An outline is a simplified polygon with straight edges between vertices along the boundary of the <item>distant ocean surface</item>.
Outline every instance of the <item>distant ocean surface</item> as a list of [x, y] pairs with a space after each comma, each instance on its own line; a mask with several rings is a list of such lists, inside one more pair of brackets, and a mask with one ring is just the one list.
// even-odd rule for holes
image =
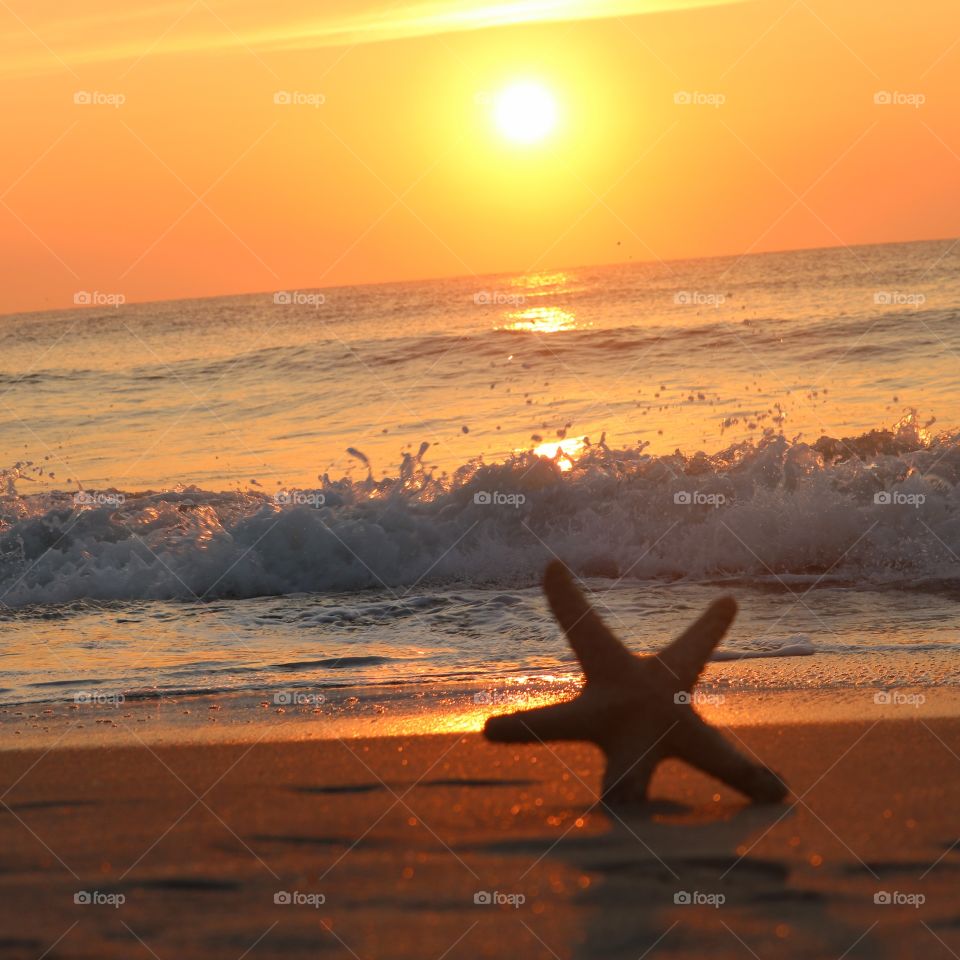
[[608, 620], [636, 651], [655, 650], [723, 589], [737, 595], [743, 612], [707, 679], [717, 687], [769, 691], [960, 684], [960, 242], [929, 242], [315, 290], [112, 307], [100, 291], [87, 291], [90, 307], [0, 319], [0, 704], [56, 702], [93, 690], [149, 697], [187, 692], [420, 686], [443, 681], [480, 690], [526, 677], [571, 678], [576, 665], [539, 597], [538, 580], [548, 559], [562, 557], [594, 590]]

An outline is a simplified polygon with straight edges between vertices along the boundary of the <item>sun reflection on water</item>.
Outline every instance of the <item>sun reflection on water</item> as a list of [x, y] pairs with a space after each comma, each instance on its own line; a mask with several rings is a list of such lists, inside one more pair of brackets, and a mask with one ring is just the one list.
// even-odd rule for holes
[[561, 440], [542, 443], [534, 448], [533, 453], [556, 461], [561, 471], [569, 471], [573, 466], [576, 459], [586, 447], [585, 438], [581, 437], [575, 437]]
[[542, 273], [525, 275], [511, 279], [511, 285], [515, 287], [521, 287], [531, 291], [537, 291], [546, 288], [565, 288], [570, 278], [566, 272], [557, 272], [547, 273]]
[[569, 311], [554, 307], [535, 307], [509, 313], [507, 315], [508, 322], [499, 328], [506, 330], [542, 333], [554, 333], [578, 328], [575, 315]]

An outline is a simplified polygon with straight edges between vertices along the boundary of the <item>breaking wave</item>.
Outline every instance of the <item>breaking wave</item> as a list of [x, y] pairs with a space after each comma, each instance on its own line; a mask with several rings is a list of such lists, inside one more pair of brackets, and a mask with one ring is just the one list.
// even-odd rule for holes
[[825, 437], [811, 444], [774, 436], [734, 445], [714, 454], [651, 456], [640, 446], [620, 450], [587, 441], [574, 462], [525, 453], [496, 464], [469, 462], [450, 475], [433, 475], [419, 456], [406, 456], [395, 476], [380, 480], [324, 479], [316, 489], [218, 494], [190, 486], [167, 492], [81, 491], [20, 496], [16, 489], [17, 467], [0, 477], [7, 493], [0, 497], [0, 605], [12, 608], [95, 600], [247, 598], [264, 595], [408, 588], [416, 583], [532, 584], [548, 559], [559, 555], [580, 575], [641, 579], [735, 580], [781, 587], [822, 582], [954, 589], [960, 576], [960, 433], [930, 437], [911, 414], [893, 428], [840, 439]]

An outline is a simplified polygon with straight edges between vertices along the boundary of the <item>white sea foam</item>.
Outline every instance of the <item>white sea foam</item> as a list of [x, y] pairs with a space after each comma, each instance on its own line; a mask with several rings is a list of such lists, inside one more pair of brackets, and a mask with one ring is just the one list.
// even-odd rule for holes
[[451, 477], [436, 478], [417, 457], [407, 457], [397, 476], [382, 480], [325, 479], [319, 488], [284, 496], [211, 492], [192, 487], [165, 493], [90, 491], [84, 498], [59, 493], [0, 497], [0, 602], [8, 607], [93, 600], [222, 598], [371, 589], [409, 590], [417, 584], [531, 585], [551, 557], [560, 556], [580, 575], [647, 580], [739, 580], [782, 587], [833, 581], [867, 585], [955, 585], [960, 574], [960, 441], [955, 435], [929, 440], [910, 417], [894, 430], [808, 445], [778, 437], [736, 445], [713, 455], [650, 457], [639, 448], [614, 450], [594, 443], [566, 473], [553, 461], [525, 453], [496, 465], [466, 464]]

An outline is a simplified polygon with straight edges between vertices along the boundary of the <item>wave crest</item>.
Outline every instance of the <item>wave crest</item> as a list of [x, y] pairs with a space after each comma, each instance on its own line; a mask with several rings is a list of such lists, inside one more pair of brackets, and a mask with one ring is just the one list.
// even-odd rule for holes
[[560, 556], [582, 575], [652, 579], [741, 579], [765, 583], [829, 580], [871, 584], [956, 583], [960, 567], [960, 434], [931, 437], [912, 414], [891, 429], [809, 444], [777, 436], [736, 444], [714, 454], [650, 456], [642, 448], [612, 449], [603, 442], [586, 444], [574, 463], [523, 453], [497, 464], [466, 463], [451, 476], [431, 474], [419, 455], [406, 455], [395, 476], [379, 480], [324, 479], [316, 490], [219, 494], [191, 487], [169, 492], [123, 493], [116, 491], [17, 495], [15, 471], [2, 475], [8, 493], [0, 498], [0, 605], [60, 604], [78, 600], [203, 599], [386, 588], [399, 592], [428, 581], [529, 585], [550, 557]]

